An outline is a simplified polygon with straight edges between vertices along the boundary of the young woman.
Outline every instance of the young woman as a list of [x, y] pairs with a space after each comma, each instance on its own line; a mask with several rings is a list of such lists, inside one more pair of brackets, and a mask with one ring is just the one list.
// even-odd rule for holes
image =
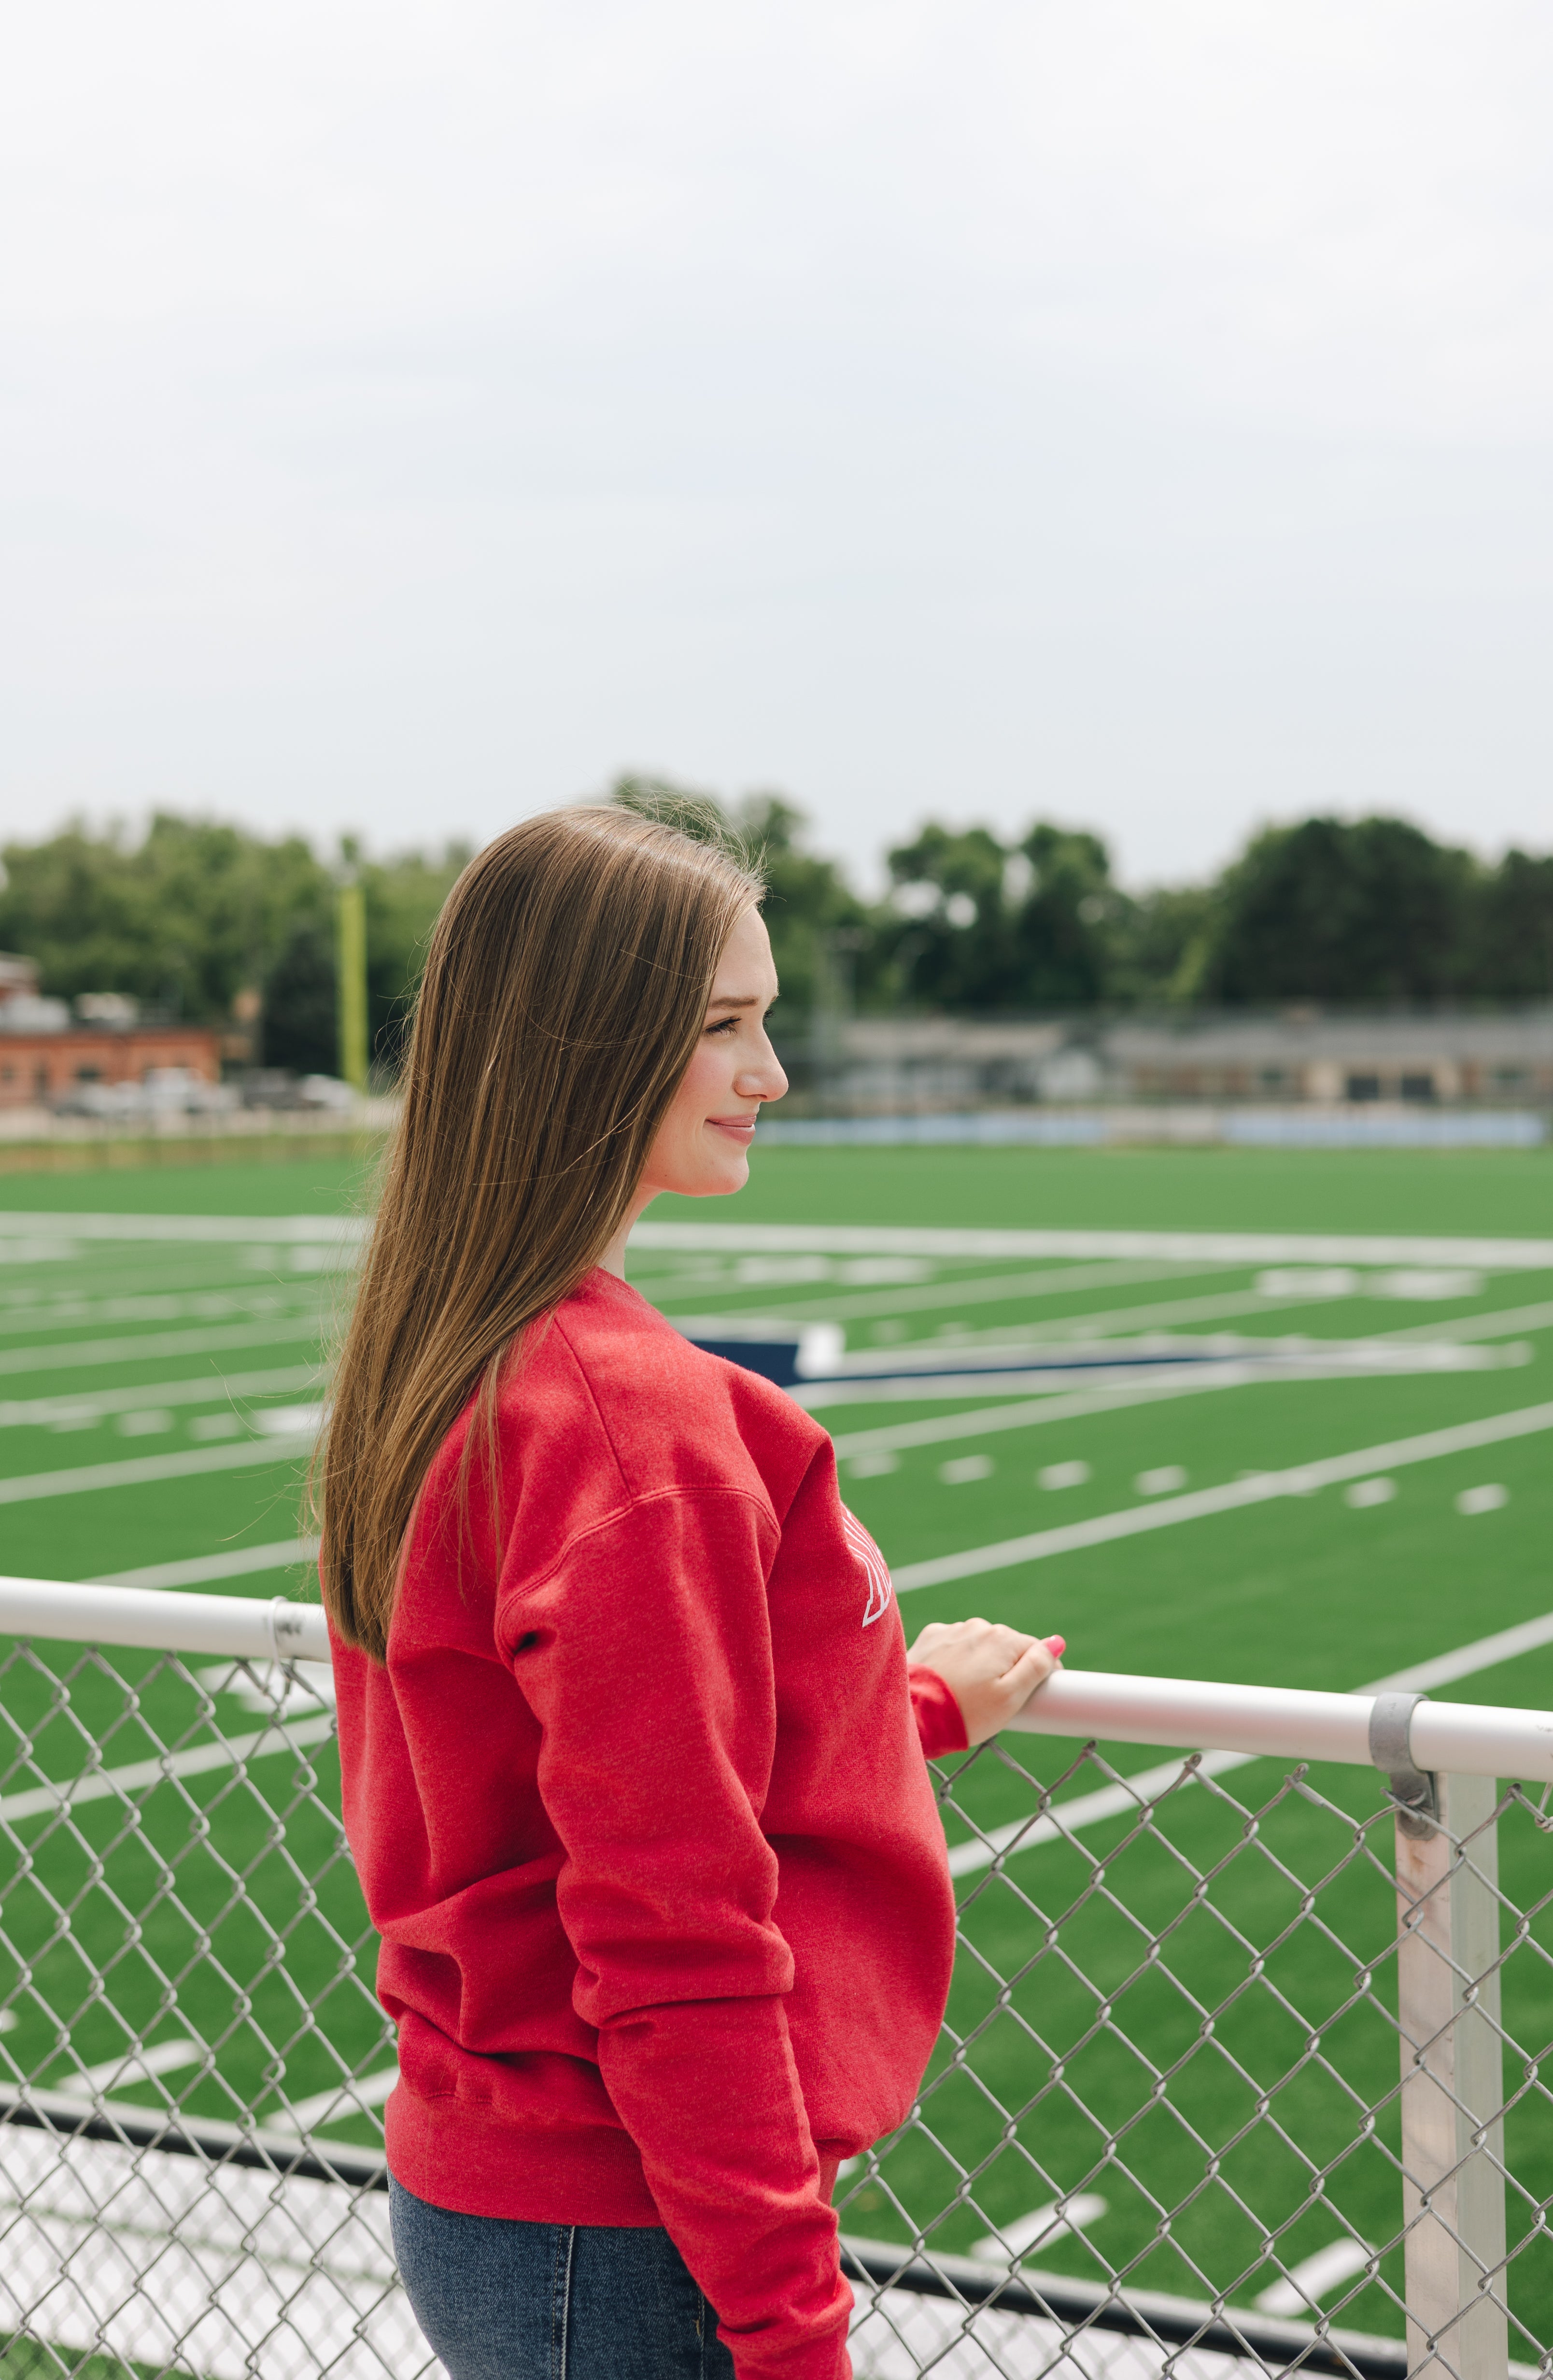
[[777, 987], [754, 879], [722, 851], [624, 811], [578, 808], [536, 819], [495, 841], [459, 879], [435, 931], [414, 1023], [401, 1126], [339, 1375], [323, 1466], [323, 1589], [334, 1635], [346, 1828], [382, 1946], [378, 1990], [398, 2030], [401, 2078], [386, 2114], [394, 2244], [412, 2305], [452, 2379], [655, 2380], [734, 2372], [740, 2380], [843, 2380], [849, 2301], [830, 2201], [837, 2166], [904, 2119], [933, 2044], [950, 1979], [953, 1924], [943, 1843], [923, 1757], [991, 1734], [1045, 1678], [1060, 1647], [976, 1621], [928, 1629], [908, 1659], [883, 1558], [841, 1501], [831, 1439], [782, 1390], [686, 1342], [623, 1278], [627, 1232], [657, 1194], [720, 1195], [742, 1187], [758, 1109], [787, 1087], [764, 1026]]

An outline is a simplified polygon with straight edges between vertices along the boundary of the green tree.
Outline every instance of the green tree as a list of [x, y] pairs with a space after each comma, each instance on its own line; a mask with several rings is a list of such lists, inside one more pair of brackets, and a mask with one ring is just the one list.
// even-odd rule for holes
[[1479, 871], [1467, 853], [1438, 845], [1423, 832], [1400, 820], [1376, 817], [1352, 822], [1319, 817], [1260, 833], [1219, 880], [1200, 978], [1201, 997], [1231, 1004], [1306, 998], [1339, 1003], [1381, 1004], [1438, 999], [1466, 990]]
[[1039, 821], [1012, 848], [986, 827], [954, 830], [930, 820], [912, 842], [889, 853], [895, 917], [888, 945], [900, 996], [948, 1010], [1071, 1008], [1096, 1004], [1108, 996], [1111, 942], [1128, 905], [1110, 881], [1106, 846], [1095, 835]]
[[1109, 922], [1108, 985], [1110, 998], [1118, 1005], [1189, 1005], [1196, 998], [1210, 950], [1215, 897], [1211, 886], [1159, 887], [1136, 897], [1119, 896]]
[[[338, 1063], [334, 972], [334, 874], [299, 836], [268, 842], [234, 827], [158, 814], [138, 844], [120, 828], [94, 833], [79, 822], [40, 844], [6, 845], [0, 904], [0, 946], [36, 959], [42, 990], [69, 1000], [88, 991], [127, 991], [152, 1011], [214, 1026], [228, 1025], [238, 991], [257, 988], [262, 1003], [260, 1053], [266, 1063], [333, 1074]], [[370, 1027], [378, 1062], [392, 1064], [435, 917], [469, 853], [451, 844], [439, 860], [412, 854], [363, 867], [368, 915]]]
[[1472, 955], [1472, 990], [1488, 999], [1514, 1001], [1553, 999], [1553, 857], [1533, 857], [1513, 847], [1481, 883]]
[[369, 1036], [374, 1066], [395, 1073], [401, 1058], [405, 1035], [435, 922], [453, 885], [472, 856], [469, 846], [451, 842], [437, 860], [414, 852], [381, 863], [368, 863], [362, 870], [367, 918]]
[[1112, 946], [1130, 905], [1110, 881], [1109, 855], [1103, 843], [1092, 833], [1037, 822], [1025, 837], [1018, 850], [1032, 870], [1031, 882], [1018, 913], [1016, 929], [1021, 1005], [1043, 1009], [1098, 1005], [1111, 990]]
[[139, 845], [117, 828], [95, 835], [79, 822], [38, 844], [9, 844], [3, 851], [6, 882], [0, 896], [0, 945], [38, 960], [43, 990], [68, 999], [91, 990], [122, 990], [165, 1013], [209, 1025], [226, 1021], [237, 991], [248, 983], [262, 985], [301, 922], [327, 915], [330, 880], [305, 842], [296, 836], [267, 844], [236, 828], [158, 813]]
[[1013, 1006], [1020, 996], [1015, 913], [1008, 896], [1011, 854], [986, 826], [955, 829], [929, 820], [911, 842], [892, 848], [886, 856], [893, 889], [887, 948], [895, 995], [915, 1004], [952, 1011]]

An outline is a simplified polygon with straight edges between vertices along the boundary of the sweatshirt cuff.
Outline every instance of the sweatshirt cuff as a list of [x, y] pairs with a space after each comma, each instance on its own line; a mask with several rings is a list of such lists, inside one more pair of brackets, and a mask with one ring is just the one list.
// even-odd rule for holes
[[929, 1759], [970, 1748], [963, 1713], [949, 1685], [935, 1670], [924, 1666], [912, 1665], [908, 1669], [909, 1691], [923, 1755]]

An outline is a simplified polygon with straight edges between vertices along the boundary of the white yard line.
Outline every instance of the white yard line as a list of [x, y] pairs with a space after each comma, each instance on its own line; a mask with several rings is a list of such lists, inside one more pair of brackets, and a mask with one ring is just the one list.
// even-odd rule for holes
[[297, 1215], [243, 1217], [200, 1215], [134, 1214], [0, 1211], [0, 1238], [30, 1237], [123, 1242], [273, 1244], [338, 1245], [351, 1248], [364, 1241], [370, 1226], [359, 1218]]
[[[1173, 1378], [1132, 1389], [1095, 1390], [1019, 1404], [990, 1406], [979, 1414], [960, 1415], [841, 1434], [833, 1439], [838, 1457], [903, 1450], [977, 1436], [979, 1425], [990, 1432], [1023, 1427], [1213, 1388], [1250, 1385], [1267, 1374], [1231, 1364], [1200, 1367], [1205, 1377], [1178, 1380]], [[1464, 1318], [1479, 1326], [1470, 1335], [1486, 1341], [1518, 1330], [1553, 1325], [1553, 1305], [1506, 1310], [1498, 1315]], [[858, 1403], [927, 1399], [929, 1384], [907, 1378], [902, 1381], [872, 1383]], [[1469, 1335], [1448, 1323], [1377, 1335], [1377, 1344], [1404, 1343], [1426, 1337], [1448, 1343]], [[839, 1382], [833, 1389], [817, 1389], [820, 1402], [841, 1402]], [[810, 1391], [799, 1387], [795, 1401], [807, 1402]], [[1002, 1387], [1013, 1384], [1006, 1376]]]
[[1326, 1487], [1540, 1432], [1553, 1427], [1553, 1403], [1545, 1403], [1316, 1461], [1258, 1475], [951, 1555], [904, 1566], [893, 1572], [896, 1592], [904, 1592], [1018, 1565], [1291, 1496], [1304, 1496]]
[[190, 1321], [216, 1323], [235, 1318], [314, 1318], [322, 1325], [330, 1311], [322, 1301], [293, 1296], [289, 1301], [273, 1292], [245, 1294], [205, 1291], [166, 1294], [153, 1293], [99, 1298], [74, 1297], [15, 1307], [0, 1313], [0, 1335], [14, 1336], [22, 1331], [60, 1330], [91, 1324]]
[[0, 1351], [0, 1374], [31, 1374], [50, 1370], [91, 1368], [140, 1361], [161, 1360], [244, 1347], [319, 1339], [320, 1318], [304, 1315], [268, 1321], [91, 1342], [41, 1343]]
[[1553, 1240], [1331, 1234], [1052, 1230], [951, 1230], [928, 1228], [652, 1221], [637, 1223], [630, 1242], [635, 1248], [706, 1255], [726, 1253], [870, 1255], [880, 1254], [995, 1260], [1001, 1258], [1144, 1259], [1230, 1266], [1285, 1263], [1464, 1266], [1480, 1269], [1553, 1269]]
[[1065, 1339], [1111, 1335], [1157, 1326], [1228, 1318], [1253, 1314], [1354, 1303], [1363, 1293], [1347, 1290], [1329, 1295], [1314, 1295], [1304, 1292], [1271, 1294], [1247, 1290], [1100, 1310], [1026, 1326], [1003, 1326], [995, 1333], [967, 1334], [965, 1344], [989, 1344], [1006, 1334], [1041, 1342], [1057, 1342]]
[[[778, 1320], [830, 1319], [843, 1321], [1007, 1299], [1028, 1299], [1077, 1293], [1109, 1285], [1126, 1286], [1146, 1281], [1180, 1278], [1194, 1271], [1220, 1271], [1221, 1266], [1187, 1267], [1159, 1263], [1118, 1263], [1054, 1268], [994, 1276], [969, 1276], [954, 1281], [807, 1298], [797, 1303], [771, 1304], [761, 1310]], [[753, 1295], [755, 1285], [709, 1281], [705, 1286], [723, 1286], [731, 1293]]]
[[1098, 2193], [1078, 2192], [1063, 2202], [1049, 2202], [1004, 2224], [1000, 2230], [977, 2241], [968, 2252], [975, 2259], [1006, 2265], [1066, 2235], [1083, 2231], [1101, 2220], [1108, 2211], [1108, 2201]]
[[1470, 1341], [1553, 1328], [1553, 1301], [1513, 1308], [1476, 1313], [1435, 1323], [1409, 1327], [1385, 1334], [1389, 1339], [1399, 1342], [1427, 1337], [1434, 1340]]
[[1206, 1375], [1227, 1386], [1275, 1379], [1325, 1379], [1391, 1378], [1517, 1367], [1533, 1360], [1535, 1351], [1523, 1342], [1496, 1348], [1420, 1341], [1400, 1350], [1382, 1338], [1368, 1341], [1256, 1339], [1212, 1340], [1183, 1334], [1169, 1340], [1160, 1335], [1135, 1342], [1080, 1342], [1046, 1365], [1020, 1366], [969, 1357], [964, 1370], [915, 1369], [896, 1375], [862, 1375], [793, 1386], [788, 1393], [809, 1412], [887, 1402], [976, 1400], [996, 1389], [1005, 1393], [1061, 1390], [1075, 1379], [1098, 1388], [1151, 1376]]
[[[1207, 1390], [1249, 1384], [1255, 1377], [1248, 1366], [1204, 1365], [1183, 1377], [1173, 1375], [1130, 1385], [1043, 1396], [1033, 1401], [983, 1407], [976, 1412], [867, 1428], [835, 1436], [832, 1442], [838, 1458], [905, 1450], [1082, 1417], [1197, 1393]], [[883, 1393], [882, 1382], [867, 1402]], [[987, 1381], [986, 1389], [1001, 1384]], [[907, 1384], [915, 1393], [918, 1383]]]
[[13, 1821], [69, 1809], [98, 1800], [127, 1797], [173, 1778], [181, 1779], [235, 1767], [252, 1759], [294, 1752], [330, 1739], [335, 1730], [333, 1712], [270, 1726], [249, 1734], [189, 1747], [105, 1770], [88, 1771], [50, 1784], [0, 1796], [0, 1821]]
[[0, 1401], [0, 1427], [47, 1427], [65, 1421], [91, 1419], [164, 1406], [224, 1403], [233, 1399], [269, 1395], [322, 1386], [318, 1366], [311, 1364], [227, 1377], [212, 1373], [193, 1380], [149, 1383], [128, 1389], [91, 1391], [25, 1400]]
[[304, 2133], [326, 2123], [336, 2125], [384, 2103], [399, 2081], [399, 2070], [396, 2064], [370, 2075], [343, 2079], [332, 2087], [284, 2107], [281, 2112], [266, 2119], [266, 2128], [272, 2131]]
[[133, 2084], [145, 2078], [154, 2078], [203, 2061], [206, 2054], [200, 2045], [183, 2037], [150, 2046], [127, 2046], [116, 2056], [72, 2073], [58, 2088], [71, 2093], [85, 2089], [89, 2094]]
[[221, 1470], [275, 1463], [310, 1451], [317, 1435], [311, 1428], [280, 1432], [261, 1440], [137, 1458], [0, 1479], [0, 1505], [201, 1475]]
[[1375, 2252], [1351, 2236], [1337, 2240], [1290, 2268], [1287, 2275], [1258, 2294], [1254, 2301], [1256, 2310], [1274, 2318], [1295, 2319], [1311, 2314], [1317, 2301], [1345, 2281], [1365, 2271]]
[[315, 1536], [307, 1536], [245, 1548], [188, 1560], [167, 1561], [93, 1580], [86, 1583], [136, 1588], [172, 1589], [265, 1572], [317, 1563], [321, 1540]]

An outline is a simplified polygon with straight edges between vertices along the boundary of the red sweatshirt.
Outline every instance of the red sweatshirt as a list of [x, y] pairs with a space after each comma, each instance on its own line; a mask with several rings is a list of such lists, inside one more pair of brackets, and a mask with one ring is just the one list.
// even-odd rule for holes
[[664, 2225], [715, 2311], [743, 2380], [840, 2380], [849, 2305], [829, 2199], [836, 2165], [904, 2120], [934, 2043], [952, 1972], [952, 1908], [944, 1846], [922, 1755], [965, 1746], [959, 1706], [932, 1671], [912, 1671], [883, 1557], [840, 1500], [830, 1437], [778, 1388], [688, 1343], [625, 1283], [597, 1270], [530, 1337], [501, 1400], [496, 1496], [475, 1465], [461, 1572], [454, 1495], [468, 1414], [438, 1452], [410, 1533], [384, 1669], [336, 1644], [345, 1820], [381, 1948], [378, 1991], [398, 2029], [401, 2082], [387, 2104], [387, 2160], [403, 2186], [443, 2209], [564, 2224]]

